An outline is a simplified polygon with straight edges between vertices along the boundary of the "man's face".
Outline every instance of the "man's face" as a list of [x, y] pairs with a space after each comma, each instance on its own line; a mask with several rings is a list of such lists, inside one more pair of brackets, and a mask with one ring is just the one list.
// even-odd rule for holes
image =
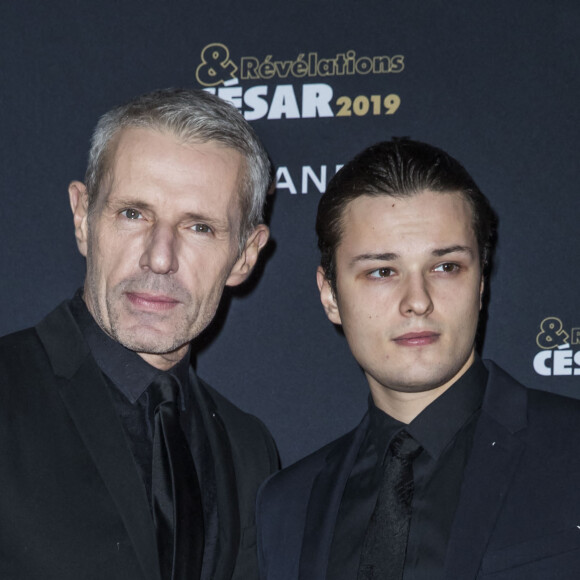
[[458, 194], [425, 192], [401, 200], [386, 196], [361, 196], [350, 203], [344, 210], [341, 241], [336, 250], [337, 292], [336, 298], [319, 268], [318, 279], [322, 302], [331, 321], [342, 326], [352, 352], [365, 373], [375, 398], [386, 392], [418, 393], [450, 385], [470, 366], [474, 355], [474, 345], [483, 288], [476, 238], [472, 226], [472, 212], [466, 201]]
[[268, 238], [268, 229], [262, 225], [251, 235], [240, 257], [238, 251], [238, 234], [241, 222], [241, 211], [238, 193], [244, 168], [243, 158], [238, 152], [211, 142], [202, 144], [184, 144], [170, 133], [140, 128], [129, 128], [122, 131], [115, 146], [110, 182], [103, 184], [91, 214], [87, 215], [86, 191], [83, 184], [74, 181], [69, 188], [79, 248], [88, 261], [84, 298], [97, 323], [113, 338], [158, 368], [168, 368], [183, 356], [190, 340], [199, 334], [213, 318], [225, 285], [240, 284], [254, 265], [258, 252]]

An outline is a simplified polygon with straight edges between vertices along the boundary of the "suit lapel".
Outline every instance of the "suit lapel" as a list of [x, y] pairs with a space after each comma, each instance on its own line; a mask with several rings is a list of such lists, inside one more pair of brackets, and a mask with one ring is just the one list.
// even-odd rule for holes
[[218, 539], [215, 570], [211, 580], [229, 580], [234, 572], [240, 541], [240, 520], [238, 495], [235, 470], [230, 441], [224, 423], [212, 398], [203, 386], [202, 381], [191, 371], [193, 376], [190, 380], [200, 412], [204, 430], [207, 435], [215, 470], [218, 518]]
[[307, 512], [300, 559], [299, 580], [325, 580], [335, 524], [344, 490], [368, 426], [368, 415], [365, 415], [360, 425], [352, 432], [346, 435], [335, 444], [327, 457], [324, 467], [316, 478], [313, 484]]
[[41, 322], [36, 329], [52, 363], [59, 393], [88, 452], [95, 464], [119, 512], [143, 569], [144, 577], [150, 580], [160, 580], [155, 535], [148, 500], [131, 452], [127, 444], [121, 423], [116, 415], [100, 370], [92, 358], [74, 319], [66, 306], [62, 305]]
[[447, 580], [463, 580], [476, 577], [486, 548], [518, 464], [525, 444], [515, 435], [526, 427], [526, 415], [527, 395], [524, 387], [517, 383], [492, 363], [481, 415], [477, 426], [470, 458], [466, 468], [459, 502], [448, 547], [445, 567]]

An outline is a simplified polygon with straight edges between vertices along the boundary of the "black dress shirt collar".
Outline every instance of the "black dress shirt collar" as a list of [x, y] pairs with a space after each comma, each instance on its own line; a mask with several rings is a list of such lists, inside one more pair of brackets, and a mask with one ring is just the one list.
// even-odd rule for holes
[[[118, 390], [133, 404], [141, 397], [156, 376], [163, 372], [149, 364], [136, 353], [128, 349], [110, 337], [100, 328], [89, 311], [82, 297], [82, 290], [78, 290], [71, 302], [71, 311], [76, 320], [96, 362], [101, 370], [113, 383]], [[187, 407], [188, 389], [184, 387], [189, 383], [189, 350], [185, 356], [168, 371], [179, 381], [182, 400], [182, 409]]]
[[480, 408], [482, 403], [487, 380], [488, 372], [477, 354], [472, 365], [455, 383], [416, 417], [412, 422], [407, 425], [391, 417], [375, 406], [373, 398], [369, 396], [370, 429], [370, 435], [380, 457], [384, 458], [393, 437], [404, 428], [414, 438], [433, 459], [437, 460], [453, 439], [458, 432]]

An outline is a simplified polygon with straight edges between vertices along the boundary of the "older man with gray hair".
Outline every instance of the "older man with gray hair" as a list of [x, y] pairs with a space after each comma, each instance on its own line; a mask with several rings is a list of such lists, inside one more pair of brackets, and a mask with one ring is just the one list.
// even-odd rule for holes
[[239, 410], [197, 377], [189, 363], [191, 343], [213, 319], [225, 286], [239, 285], [249, 276], [270, 233], [262, 220], [262, 209], [272, 174], [267, 154], [247, 122], [232, 106], [205, 92], [189, 90], [164, 90], [145, 95], [107, 113], [100, 119], [93, 136], [85, 184], [74, 180], [69, 187], [77, 244], [88, 265], [84, 288], [33, 327], [0, 340], [0, 452], [4, 460], [0, 476], [0, 577], [15, 579], [221, 579], [257, 577], [255, 549], [254, 502], [258, 484], [278, 466], [277, 454], [272, 438], [261, 422]]

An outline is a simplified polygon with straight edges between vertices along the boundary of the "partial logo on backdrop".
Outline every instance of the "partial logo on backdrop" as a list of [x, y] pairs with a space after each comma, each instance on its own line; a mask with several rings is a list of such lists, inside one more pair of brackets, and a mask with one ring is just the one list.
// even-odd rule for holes
[[[263, 119], [275, 121], [320, 118], [361, 118], [371, 116], [394, 115], [401, 106], [401, 98], [395, 89], [387, 90], [390, 84], [384, 77], [393, 78], [405, 70], [405, 59], [403, 55], [374, 55], [360, 54], [350, 49], [330, 55], [312, 51], [298, 53], [288, 58], [270, 54], [256, 56], [232, 54], [228, 46], [222, 43], [210, 43], [201, 50], [199, 63], [196, 69], [196, 80], [206, 90], [230, 102], [239, 109], [248, 121]], [[291, 194], [306, 194], [310, 192], [323, 192], [329, 179], [342, 166], [336, 163], [314, 167], [305, 165], [300, 168], [276, 167], [276, 190], [285, 190]], [[365, 89], [364, 94], [346, 94], [334, 86], [338, 78], [366, 76], [365, 87], [375, 84], [375, 88], [369, 90]]]
[[550, 316], [541, 321], [536, 339], [536, 344], [540, 349], [534, 357], [533, 364], [535, 372], [542, 376], [580, 376], [580, 327], [567, 327], [559, 317]]
[[[404, 55], [363, 55], [349, 49], [333, 55], [322, 55], [317, 52], [299, 53], [289, 58], [270, 54], [258, 56], [234, 56], [224, 43], [210, 43], [202, 49], [195, 79], [207, 90], [234, 104], [249, 121], [261, 119], [275, 120], [286, 119], [304, 119], [320, 117], [360, 117], [395, 114], [401, 104], [400, 96], [394, 92], [385, 91], [384, 75], [397, 75], [405, 69]], [[332, 81], [339, 77], [358, 76], [377, 77], [377, 89], [364, 94], [336, 94]]]

